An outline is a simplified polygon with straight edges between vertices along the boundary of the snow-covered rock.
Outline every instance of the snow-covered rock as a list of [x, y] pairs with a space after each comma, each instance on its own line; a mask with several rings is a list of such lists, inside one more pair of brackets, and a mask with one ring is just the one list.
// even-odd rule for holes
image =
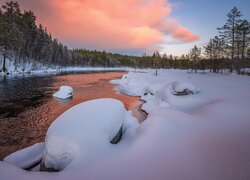
[[83, 164], [90, 162], [99, 157], [105, 152], [105, 149], [112, 145], [110, 143], [115, 136], [116, 136], [123, 124], [127, 112], [124, 107], [123, 103], [114, 99], [104, 99], [93, 100], [78, 104], [65, 112], [54, 121], [49, 128], [46, 135], [46, 143], [43, 158], [43, 162], [46, 167], [61, 170], [65, 168], [70, 163], [75, 162], [72, 164], [79, 162]]
[[62, 99], [66, 99], [72, 97], [73, 95], [73, 91], [72, 87], [68, 86], [61, 86], [57, 92], [53, 94], [54, 97]]
[[25, 169], [30, 167], [34, 165], [40, 161], [41, 161], [44, 149], [45, 143], [43, 142], [39, 143], [37, 143], [31, 146], [20, 150], [11, 154], [4, 158], [4, 161], [12, 164], [18, 167]]
[[169, 106], [170, 105], [166, 102], [162, 101], [161, 100], [156, 98], [157, 99], [151, 100], [150, 100], [146, 102], [142, 105], [141, 109], [146, 112], [149, 113], [153, 112], [155, 110], [159, 110], [161, 108], [168, 108]]
[[160, 83], [156, 83], [154, 84], [150, 84], [150, 86], [146, 86], [145, 89], [145, 93], [147, 93], [148, 95], [148, 93], [152, 95], [155, 95], [161, 88], [164, 84]]
[[130, 73], [129, 74], [123, 75], [123, 77], [119, 80], [113, 80], [109, 81], [113, 84], [114, 84], [118, 85], [118, 89], [119, 91], [128, 95], [135, 96], [141, 96], [145, 91], [145, 87], [148, 87], [148, 84], [145, 84], [145, 81], [137, 81], [133, 78], [134, 74]]
[[198, 88], [194, 85], [190, 83], [186, 82], [183, 82], [175, 81], [171, 83], [172, 87], [172, 93], [175, 95], [182, 95], [197, 94], [198, 92]]

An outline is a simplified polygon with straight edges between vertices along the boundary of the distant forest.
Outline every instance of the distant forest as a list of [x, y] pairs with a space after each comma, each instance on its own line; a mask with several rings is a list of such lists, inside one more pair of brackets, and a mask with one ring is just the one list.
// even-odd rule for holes
[[[240, 11], [235, 6], [227, 15], [228, 18], [224, 26], [218, 28], [218, 35], [213, 38], [203, 47], [194, 46], [189, 53], [180, 57], [175, 57], [165, 54], [161, 55], [157, 50], [150, 56], [145, 54], [141, 56], [132, 56], [110, 53], [103, 51], [94, 51], [83, 49], [70, 49], [52, 36], [44, 26], [36, 24], [36, 15], [31, 11], [21, 11], [18, 2], [9, 1], [0, 8], [0, 55], [1, 60], [0, 71], [7, 72], [6, 61], [7, 58], [13, 60], [15, 66], [19, 64], [26, 63], [31, 60], [46, 65], [58, 65], [63, 67], [70, 66], [92, 66], [115, 67], [123, 67], [121, 66], [140, 68], [167, 68], [194, 69], [195, 73], [199, 69], [209, 69], [213, 72], [220, 72], [221, 69], [229, 69], [231, 72], [236, 71], [240, 74], [242, 68], [250, 67], [250, 25], [248, 20], [244, 20]], [[33, 68], [36, 69], [35, 63]]]

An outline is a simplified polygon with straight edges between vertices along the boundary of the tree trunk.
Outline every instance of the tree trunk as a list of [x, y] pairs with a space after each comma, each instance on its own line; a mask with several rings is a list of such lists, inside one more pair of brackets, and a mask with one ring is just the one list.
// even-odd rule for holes
[[232, 51], [231, 58], [233, 59], [234, 58], [235, 46], [235, 19], [233, 19], [233, 23], [232, 32]]
[[246, 43], [245, 44], [246, 34], [244, 31], [243, 36], [242, 45], [242, 49], [241, 56], [243, 60], [245, 57], [245, 53], [244, 55]]
[[195, 73], [197, 73], [197, 60], [195, 60]]
[[240, 43], [238, 41], [237, 46], [237, 59], [240, 59]]
[[6, 53], [4, 51], [3, 64], [3, 72], [6, 72], [7, 71], [6, 66]]

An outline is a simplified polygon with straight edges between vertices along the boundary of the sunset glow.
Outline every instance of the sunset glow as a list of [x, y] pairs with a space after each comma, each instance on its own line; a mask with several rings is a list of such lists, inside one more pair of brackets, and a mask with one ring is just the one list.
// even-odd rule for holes
[[162, 180], [195, 179], [207, 180], [250, 179], [249, 163], [250, 157], [250, 146], [249, 142], [250, 132], [250, 22], [250, 0], [33, 0], [0, 0], [0, 180], [73, 180], [83, 179], [92, 180], [141, 180]]
[[187, 28], [181, 25], [178, 20], [171, 17], [171, 12], [172, 8], [170, 2], [162, 0], [125, 0], [121, 1], [113, 0], [105, 1], [99, 0], [95, 1], [89, 0], [38, 0], [34, 1], [26, 0], [21, 0], [24, 7], [35, 11], [38, 17], [38, 21], [45, 25], [51, 33], [61, 41], [72, 44], [70, 45], [76, 47], [80, 46], [84, 47], [102, 49], [147, 49], [153, 46], [165, 44], [164, 37], [169, 36], [180, 42], [192, 42], [197, 40], [200, 38]]

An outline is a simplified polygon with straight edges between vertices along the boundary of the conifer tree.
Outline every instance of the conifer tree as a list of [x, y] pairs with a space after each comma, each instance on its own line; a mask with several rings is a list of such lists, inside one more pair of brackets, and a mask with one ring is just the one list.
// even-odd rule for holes
[[6, 4], [2, 6], [1, 19], [0, 37], [1, 47], [1, 51], [3, 55], [3, 64], [2, 68], [3, 72], [7, 72], [6, 65], [5, 66], [7, 56], [9, 56], [13, 50], [17, 50], [20, 45], [20, 40], [21, 34], [19, 29], [18, 24], [20, 21], [21, 12], [20, 11], [19, 5], [17, 2], [9, 1], [11, 2], [6, 2]]
[[227, 15], [228, 18], [226, 23], [223, 27], [217, 28], [219, 31], [220, 37], [225, 40], [228, 44], [230, 49], [231, 58], [232, 60], [235, 56], [236, 39], [237, 27], [237, 26], [241, 21], [240, 17], [243, 15], [241, 13], [235, 6]]
[[237, 30], [238, 28], [239, 44], [239, 54], [241, 54], [241, 58], [244, 59], [245, 57], [245, 52], [247, 48], [249, 45], [250, 36], [249, 38], [250, 32], [250, 23], [246, 20], [244, 20], [238, 25]]
[[201, 49], [199, 48], [195, 45], [191, 50], [189, 54], [191, 59], [193, 62], [195, 70], [195, 73], [197, 73], [197, 68], [198, 60], [200, 60], [201, 56]]

